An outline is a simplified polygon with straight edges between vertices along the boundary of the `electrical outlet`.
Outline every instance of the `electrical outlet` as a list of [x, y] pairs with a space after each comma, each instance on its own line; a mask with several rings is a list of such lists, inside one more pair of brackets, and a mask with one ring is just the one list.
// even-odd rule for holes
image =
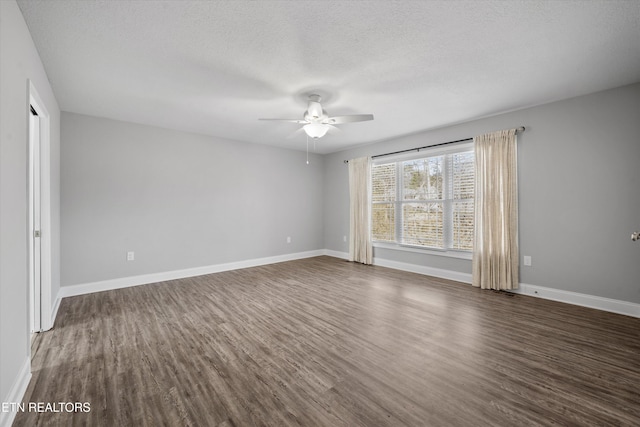
[[287, 243], [291, 243], [291, 238], [289, 235], [286, 240], [287, 240]]
[[527, 266], [532, 266], [532, 257], [530, 256], [524, 256], [524, 265]]
[[135, 260], [135, 253], [132, 251], [128, 251], [127, 254], [127, 261], [131, 261]]

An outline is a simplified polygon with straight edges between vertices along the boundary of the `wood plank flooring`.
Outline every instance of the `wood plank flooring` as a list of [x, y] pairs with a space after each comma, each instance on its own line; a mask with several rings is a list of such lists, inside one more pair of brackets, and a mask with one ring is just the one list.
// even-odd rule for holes
[[63, 299], [54, 330], [39, 335], [34, 345], [33, 374], [24, 402], [90, 402], [89, 413], [18, 413], [14, 426], [371, 426], [640, 425], [640, 319], [523, 296], [480, 290], [464, 284], [373, 266], [362, 266], [326, 256]]

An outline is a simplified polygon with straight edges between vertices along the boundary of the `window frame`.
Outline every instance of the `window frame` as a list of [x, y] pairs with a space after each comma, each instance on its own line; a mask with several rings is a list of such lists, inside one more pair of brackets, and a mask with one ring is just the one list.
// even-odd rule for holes
[[[474, 142], [467, 142], [445, 147], [441, 146], [432, 148], [422, 149], [415, 152], [377, 158], [372, 159], [372, 166], [386, 164], [395, 164], [396, 180], [395, 201], [371, 201], [371, 209], [376, 204], [392, 204], [394, 208], [394, 216], [395, 224], [394, 235], [395, 241], [374, 240], [372, 233], [372, 243], [375, 248], [387, 249], [455, 258], [466, 259], [472, 259], [472, 250], [452, 249], [453, 221], [453, 200], [451, 187], [453, 183], [449, 181], [449, 161], [447, 161], [446, 156], [464, 152], [474, 151]], [[443, 218], [444, 248], [431, 247], [406, 243], [402, 243], [403, 211], [403, 205], [410, 203], [415, 203], [415, 201], [405, 201], [403, 183], [404, 179], [403, 162], [437, 156], [445, 156], [442, 173], [443, 177], [443, 199], [425, 200], [420, 200], [419, 203], [442, 202], [443, 210]], [[370, 179], [373, 185], [373, 175]]]

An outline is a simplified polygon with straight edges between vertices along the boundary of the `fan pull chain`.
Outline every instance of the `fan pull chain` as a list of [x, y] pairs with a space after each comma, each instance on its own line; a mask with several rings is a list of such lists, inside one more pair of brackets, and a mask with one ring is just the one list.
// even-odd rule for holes
[[308, 157], [309, 152], [308, 135], [306, 137], [306, 157], [307, 155], [306, 163], [308, 166], [309, 162], [309, 155]]

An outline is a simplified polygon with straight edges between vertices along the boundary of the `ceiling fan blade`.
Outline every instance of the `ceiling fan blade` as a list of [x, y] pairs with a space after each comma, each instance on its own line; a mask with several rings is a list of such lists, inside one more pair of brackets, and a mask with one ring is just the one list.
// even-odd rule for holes
[[339, 128], [335, 126], [328, 124], [327, 125], [329, 128], [329, 133], [339, 133], [343, 131]]
[[305, 120], [299, 119], [276, 119], [264, 118], [260, 118], [257, 120], [268, 121], [281, 121], [295, 123], [301, 124], [305, 124], [309, 123]]
[[332, 117], [328, 118], [324, 123], [333, 125], [334, 124], [340, 124], [356, 122], [367, 121], [373, 120], [374, 118], [373, 114], [360, 114], [358, 115], [351, 115]]

